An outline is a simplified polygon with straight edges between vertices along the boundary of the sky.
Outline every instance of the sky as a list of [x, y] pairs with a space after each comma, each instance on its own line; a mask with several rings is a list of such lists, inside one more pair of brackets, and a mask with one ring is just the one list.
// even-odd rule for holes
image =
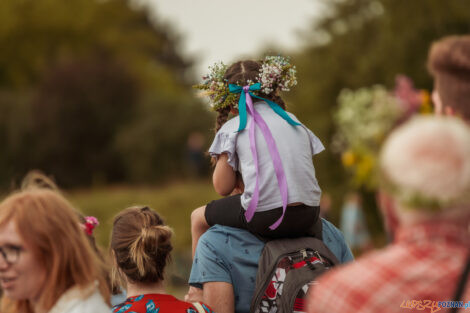
[[183, 55], [196, 57], [195, 73], [199, 75], [206, 74], [208, 66], [218, 61], [229, 64], [241, 58], [254, 58], [265, 47], [280, 47], [283, 51], [272, 51], [286, 53], [300, 47], [302, 43], [300, 33], [308, 29], [321, 8], [318, 0], [238, 0], [231, 1], [225, 0], [138, 0], [137, 1], [149, 4], [154, 14], [156, 14], [159, 20], [170, 23], [177, 32], [183, 36], [182, 47]]

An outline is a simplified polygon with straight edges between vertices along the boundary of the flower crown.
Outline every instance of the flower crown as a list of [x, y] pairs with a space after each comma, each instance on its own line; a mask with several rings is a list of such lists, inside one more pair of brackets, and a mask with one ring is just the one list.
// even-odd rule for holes
[[[258, 80], [261, 85], [260, 91], [266, 94], [270, 94], [278, 88], [282, 91], [288, 91], [297, 84], [296, 73], [296, 69], [294, 65], [290, 64], [290, 58], [281, 56], [268, 56], [258, 62], [261, 64]], [[238, 94], [230, 93], [228, 83], [224, 76], [228, 66], [222, 62], [218, 62], [209, 67], [209, 73], [203, 77], [203, 83], [194, 86], [194, 88], [203, 90], [203, 95], [209, 96], [212, 110], [217, 111], [231, 105], [236, 108], [238, 103], [236, 101]], [[248, 81], [249, 85], [256, 83]]]

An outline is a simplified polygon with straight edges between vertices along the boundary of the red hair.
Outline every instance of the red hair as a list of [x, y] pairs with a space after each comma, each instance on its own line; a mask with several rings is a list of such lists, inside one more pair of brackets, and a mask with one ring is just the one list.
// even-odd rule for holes
[[[76, 213], [70, 204], [65, 198], [55, 191], [43, 189], [31, 189], [12, 194], [0, 204], [0, 225], [4, 225], [10, 221], [14, 222], [21, 238], [29, 245], [35, 258], [45, 270], [47, 277], [39, 299], [39, 304], [47, 310], [51, 309], [56, 302], [65, 291], [74, 286], [85, 288], [97, 281], [99, 285], [99, 289], [105, 301], [109, 302], [109, 289], [102, 272], [103, 265], [91, 247], [84, 232], [80, 227], [80, 223]], [[33, 312], [29, 300], [13, 300], [6, 298], [2, 302], [1, 311], [16, 313]]]

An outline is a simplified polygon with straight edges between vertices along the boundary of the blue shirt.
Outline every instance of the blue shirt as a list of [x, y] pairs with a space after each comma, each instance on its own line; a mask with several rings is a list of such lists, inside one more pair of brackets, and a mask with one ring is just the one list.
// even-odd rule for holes
[[[246, 230], [219, 225], [215, 225], [202, 235], [199, 240], [194, 259], [188, 284], [201, 288], [203, 283], [210, 282], [226, 282], [232, 284], [234, 292], [235, 302], [235, 312], [242, 313], [249, 312], [249, 310], [254, 291], [259, 258], [265, 244]], [[342, 263], [348, 262], [353, 260], [353, 256], [341, 232], [332, 224], [322, 218], [322, 234], [324, 243], [338, 259]]]

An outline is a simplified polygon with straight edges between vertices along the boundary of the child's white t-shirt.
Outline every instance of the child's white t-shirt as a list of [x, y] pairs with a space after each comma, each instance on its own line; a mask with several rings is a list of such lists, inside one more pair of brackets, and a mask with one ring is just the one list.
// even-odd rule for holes
[[[273, 111], [265, 101], [255, 103], [255, 108], [266, 122], [276, 143], [286, 177], [288, 189], [288, 203], [300, 202], [310, 206], [318, 206], [320, 202], [321, 190], [315, 175], [315, 171], [312, 160], [312, 156], [324, 150], [324, 146], [318, 138], [304, 125], [292, 126]], [[256, 171], [251, 151], [248, 130], [250, 126], [251, 117], [248, 113], [246, 129], [237, 133], [239, 125], [239, 116], [234, 117], [225, 123], [217, 133], [209, 151], [210, 155], [216, 157], [223, 153], [228, 153], [228, 163], [236, 170], [240, 171], [245, 187], [241, 200], [242, 207], [246, 209], [248, 206], [254, 191], [256, 182]], [[255, 133], [259, 168], [259, 201], [256, 211], [265, 211], [282, 207], [282, 200], [274, 168], [265, 139], [257, 125]], [[300, 123], [294, 115], [288, 112], [291, 118]]]

